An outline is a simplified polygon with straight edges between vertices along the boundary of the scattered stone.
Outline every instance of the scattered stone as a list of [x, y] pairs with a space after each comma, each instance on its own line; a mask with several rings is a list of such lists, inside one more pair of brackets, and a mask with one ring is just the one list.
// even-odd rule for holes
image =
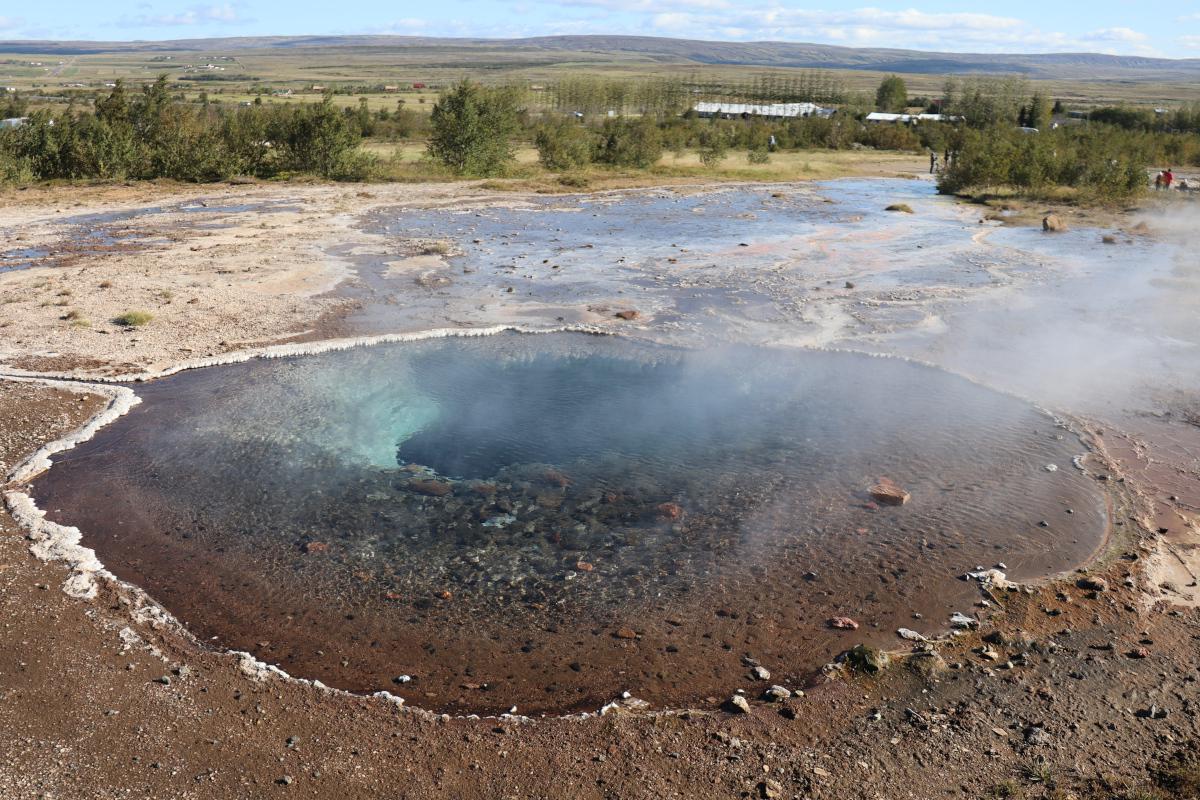
[[623, 311], [616, 312], [614, 316], [625, 321], [632, 321], [641, 317], [640, 312], [633, 310], [621, 310]]
[[613, 634], [614, 638], [626, 640], [633, 640], [637, 638], [638, 634], [631, 628], [624, 627], [619, 629]]
[[880, 479], [878, 483], [869, 489], [869, 494], [875, 501], [885, 505], [900, 506], [906, 504], [911, 498], [911, 494], [886, 477], [885, 477]]
[[837, 629], [856, 630], [860, 627], [858, 622], [851, 618], [847, 617], [834, 617], [828, 621], [829, 627]]
[[773, 685], [764, 691], [763, 698], [770, 702], [782, 702], [792, 697], [792, 693], [784, 687], [777, 685]]
[[950, 618], [950, 623], [952, 627], [962, 629], [973, 629], [979, 627], [979, 621], [972, 617], [970, 617], [959, 612], [954, 612]]
[[976, 649], [975, 652], [987, 661], [997, 661], [999, 658], [999, 653], [991, 647], [984, 646]]
[[305, 542], [303, 546], [303, 552], [309, 554], [326, 552], [330, 549], [327, 543], [318, 541]]
[[901, 627], [897, 630], [897, 634], [902, 638], [912, 641], [926, 642], [929, 640], [924, 635], [910, 629]]
[[1082, 589], [1091, 591], [1102, 592], [1108, 590], [1108, 583], [1103, 577], [1095, 576], [1085, 576], [1077, 581], [1077, 586]]
[[1131, 650], [1127, 653], [1127, 657], [1134, 659], [1144, 659], [1149, 657], [1150, 653], [1145, 647], [1138, 647]]
[[749, 714], [751, 711], [749, 703], [744, 696], [736, 694], [730, 698], [727, 705], [734, 711], [738, 713]]
[[844, 659], [853, 670], [866, 673], [877, 673], [886, 667], [888, 663], [888, 656], [884, 652], [860, 643], [846, 653]]
[[781, 797], [783, 790], [781, 784], [774, 780], [769, 779], [760, 783], [758, 787], [760, 796], [766, 800], [772, 800]]
[[1032, 725], [1024, 729], [1024, 739], [1026, 744], [1033, 746], [1047, 745], [1051, 742], [1051, 738], [1044, 728], [1039, 725]]
[[154, 682], [167, 686], [171, 686], [171, 677], [167, 675], [164, 675], [154, 679]]
[[752, 673], [757, 680], [769, 680], [772, 674], [765, 668], [761, 666], [754, 666], [752, 669]]

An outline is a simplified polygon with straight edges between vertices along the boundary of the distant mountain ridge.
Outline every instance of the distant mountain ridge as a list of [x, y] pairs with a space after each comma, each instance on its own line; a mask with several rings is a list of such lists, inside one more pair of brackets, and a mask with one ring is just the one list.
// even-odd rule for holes
[[383, 35], [324, 36], [318, 35], [187, 39], [163, 41], [105, 42], [0, 41], [0, 53], [25, 53], [45, 55], [72, 55], [137, 51], [197, 51], [214, 52], [259, 49], [334, 49], [345, 48], [437, 50], [441, 48], [486, 51], [494, 48], [533, 54], [582, 53], [623, 54], [645, 60], [679, 64], [849, 69], [922, 74], [963, 73], [1017, 73], [1033, 78], [1079, 78], [1147, 81], [1167, 79], [1200, 79], [1200, 59], [1171, 59], [1084, 53], [1012, 54], [956, 53], [886, 48], [858, 48], [808, 43], [710, 41], [640, 36], [602, 35], [545, 36], [516, 39], [450, 38]]

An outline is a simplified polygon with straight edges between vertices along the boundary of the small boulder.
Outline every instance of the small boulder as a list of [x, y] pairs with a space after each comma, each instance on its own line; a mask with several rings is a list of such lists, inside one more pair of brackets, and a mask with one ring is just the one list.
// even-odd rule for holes
[[787, 699], [791, 698], [792, 694], [790, 690], [778, 685], [773, 685], [764, 691], [762, 698], [770, 702], [782, 702]]
[[1095, 576], [1086, 576], [1079, 579], [1076, 585], [1080, 588], [1089, 591], [1102, 592], [1108, 590], [1108, 583], [1103, 577]]
[[845, 661], [855, 671], [873, 674], [879, 672], [887, 666], [888, 662], [887, 653], [860, 643], [845, 654]]
[[640, 318], [640, 312], [633, 310], [623, 310], [615, 313], [614, 317], [627, 321], [633, 321]]
[[883, 505], [900, 506], [906, 504], [911, 498], [911, 494], [886, 477], [880, 479], [878, 483], [869, 489], [869, 493], [873, 500]]
[[828, 626], [835, 629], [856, 630], [859, 628], [859, 623], [853, 619], [848, 617], [834, 617], [827, 622]]
[[749, 714], [751, 711], [750, 705], [744, 696], [736, 694], [730, 698], [727, 704], [730, 709], [736, 713]]

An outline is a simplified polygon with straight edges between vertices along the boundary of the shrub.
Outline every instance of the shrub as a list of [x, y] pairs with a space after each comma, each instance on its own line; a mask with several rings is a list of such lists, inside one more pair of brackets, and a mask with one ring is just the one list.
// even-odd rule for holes
[[653, 165], [661, 158], [663, 151], [663, 141], [658, 126], [649, 118], [630, 119], [620, 118], [610, 118], [605, 121], [600, 133], [600, 139], [595, 161], [615, 166], [647, 168]]
[[139, 327], [147, 324], [153, 319], [153, 315], [148, 312], [142, 311], [128, 311], [112, 319], [114, 324], [126, 327]]
[[545, 168], [559, 172], [579, 169], [588, 165], [592, 161], [595, 144], [593, 133], [582, 125], [566, 119], [539, 126], [534, 139], [540, 162]]
[[506, 88], [486, 88], [469, 80], [463, 80], [439, 98], [431, 113], [431, 133], [427, 150], [433, 159], [459, 174], [481, 177], [501, 175], [515, 157], [513, 138], [519, 127], [516, 90]]

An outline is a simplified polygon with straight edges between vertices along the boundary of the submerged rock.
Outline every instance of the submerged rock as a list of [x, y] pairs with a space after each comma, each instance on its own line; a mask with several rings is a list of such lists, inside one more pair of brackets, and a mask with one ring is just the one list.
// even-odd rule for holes
[[886, 505], [898, 506], [906, 504], [911, 498], [911, 494], [888, 478], [884, 477], [880, 479], [878, 483], [869, 489], [869, 494], [876, 502]]
[[441, 497], [449, 494], [453, 491], [453, 487], [449, 482], [436, 479], [417, 479], [408, 481], [407, 486], [410, 490], [422, 495]]

